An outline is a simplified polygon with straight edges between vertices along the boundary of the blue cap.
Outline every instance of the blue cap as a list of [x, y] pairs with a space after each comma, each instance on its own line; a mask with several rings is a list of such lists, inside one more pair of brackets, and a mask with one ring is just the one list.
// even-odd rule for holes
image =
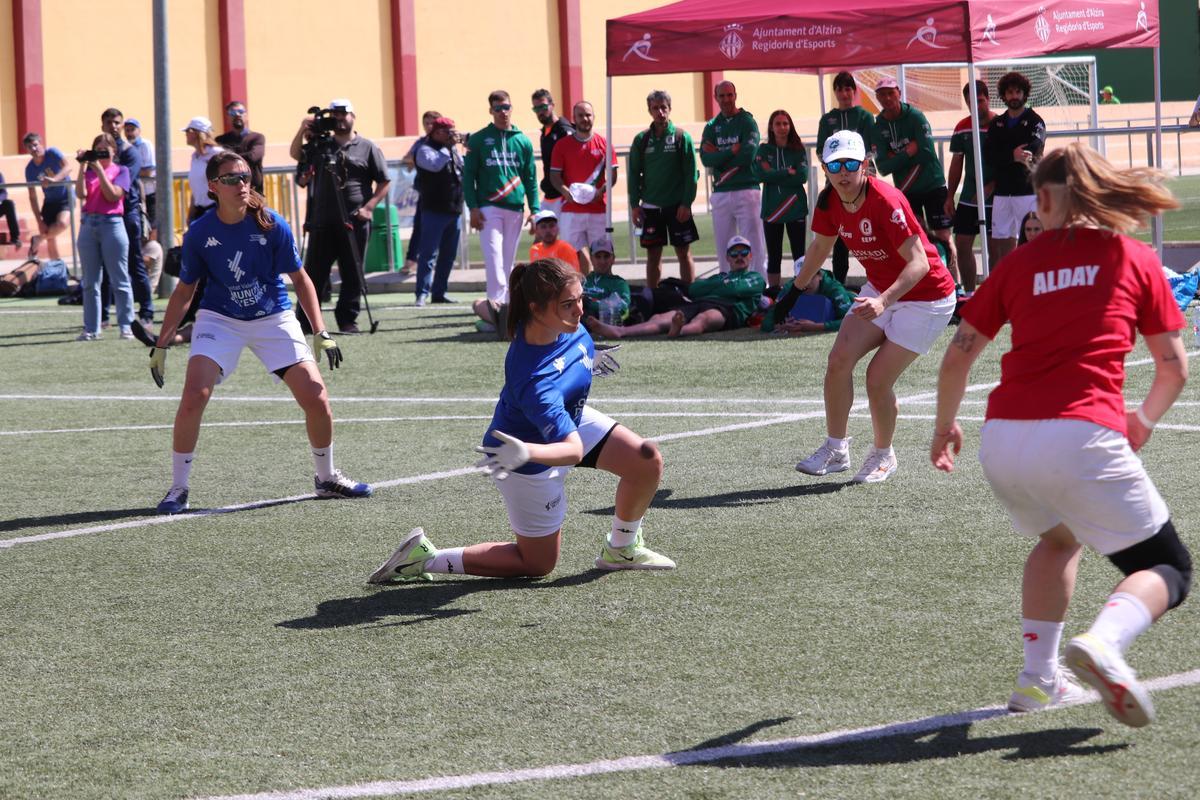
[[140, 122], [135, 118], [129, 118], [124, 121], [124, 126], [132, 126], [140, 129], [141, 127]]

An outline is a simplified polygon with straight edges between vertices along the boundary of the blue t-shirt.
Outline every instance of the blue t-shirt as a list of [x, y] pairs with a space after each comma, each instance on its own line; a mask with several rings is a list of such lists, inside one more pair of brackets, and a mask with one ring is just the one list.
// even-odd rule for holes
[[[65, 158], [61, 151], [54, 147], [48, 147], [45, 152], [42, 164], [38, 165], [31, 159], [25, 168], [25, 181], [31, 183], [39, 181], [43, 175], [52, 175], [61, 171], [66, 162]], [[66, 185], [56, 185], [44, 189], [44, 203], [55, 204], [65, 204], [69, 202], [68, 189]]]
[[[553, 344], [539, 346], [526, 343], [523, 328], [519, 330], [507, 353], [505, 364], [505, 382], [489, 428], [483, 440], [485, 447], [501, 444], [490, 432], [499, 430], [526, 442], [547, 444], [561, 441], [578, 428], [591, 385], [595, 343], [582, 324], [574, 334], [561, 334]], [[516, 470], [523, 474], [535, 474], [548, 470], [548, 466], [531, 462]]]
[[264, 233], [250, 215], [234, 226], [222, 222], [213, 208], [191, 224], [184, 236], [180, 280], [187, 284], [193, 284], [202, 277], [208, 277], [200, 307], [238, 320], [253, 320], [290, 309], [291, 303], [281, 275], [299, 270], [301, 263], [293, 235], [286, 221], [274, 211], [269, 211], [275, 226]]

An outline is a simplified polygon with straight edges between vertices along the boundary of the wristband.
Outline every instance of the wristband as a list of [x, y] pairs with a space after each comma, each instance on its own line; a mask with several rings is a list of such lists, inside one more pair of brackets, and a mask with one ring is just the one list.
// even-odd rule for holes
[[1141, 405], [1135, 411], [1135, 415], [1142, 425], [1149, 430], [1153, 429], [1157, 423], [1149, 418], [1145, 413]]

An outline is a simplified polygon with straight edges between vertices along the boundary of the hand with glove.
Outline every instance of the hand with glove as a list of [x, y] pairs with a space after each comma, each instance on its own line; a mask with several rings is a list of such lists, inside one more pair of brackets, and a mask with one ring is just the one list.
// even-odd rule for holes
[[595, 357], [592, 371], [592, 375], [596, 377], [607, 377], [613, 375], [620, 369], [620, 365], [612, 354], [622, 346], [618, 344], [614, 345], [595, 345]]
[[475, 451], [485, 455], [474, 465], [499, 480], [507, 478], [508, 474], [526, 464], [530, 459], [530, 453], [526, 443], [499, 430], [495, 430], [490, 433], [502, 443], [497, 446], [476, 446]]
[[319, 365], [322, 354], [327, 355], [330, 369], [335, 369], [339, 367], [343, 359], [341, 351], [328, 331], [321, 331], [313, 334], [313, 344], [312, 348], [314, 356]]
[[165, 365], [167, 352], [167, 348], [152, 347], [150, 351], [150, 369], [153, 380], [159, 388], [164, 388]]

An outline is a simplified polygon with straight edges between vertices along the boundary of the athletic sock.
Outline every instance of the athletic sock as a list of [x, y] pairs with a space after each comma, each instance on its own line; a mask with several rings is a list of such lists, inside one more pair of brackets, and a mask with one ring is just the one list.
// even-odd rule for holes
[[877, 453], [886, 459], [894, 459], [895, 455], [893, 447], [890, 445], [885, 448], [874, 448]]
[[1022, 618], [1023, 645], [1025, 661], [1024, 672], [1048, 680], [1054, 676], [1058, 668], [1058, 651], [1064, 624], [1065, 623]]
[[625, 521], [614, 515], [612, 523], [612, 527], [608, 542], [609, 546], [617, 549], [634, 544], [641, 526], [642, 519], [634, 521]]
[[839, 451], [844, 452], [848, 451], [852, 436], [842, 439], [836, 438], [831, 436], [827, 436], [827, 444], [832, 448]]
[[333, 446], [332, 442], [328, 446], [321, 448], [312, 448], [311, 450], [314, 462], [316, 475], [320, 480], [325, 481], [332, 480], [336, 474], [333, 465]]
[[1122, 654], [1133, 641], [1150, 627], [1153, 621], [1151, 614], [1142, 601], [1134, 595], [1123, 592], [1117, 592], [1110, 596], [1088, 632], [1115, 646]]
[[424, 571], [445, 574], [465, 574], [463, 560], [464, 546], [438, 550], [435, 555], [424, 564]]
[[173, 474], [172, 487], [188, 487], [194, 454], [194, 452], [182, 453], [172, 451], [172, 470]]

